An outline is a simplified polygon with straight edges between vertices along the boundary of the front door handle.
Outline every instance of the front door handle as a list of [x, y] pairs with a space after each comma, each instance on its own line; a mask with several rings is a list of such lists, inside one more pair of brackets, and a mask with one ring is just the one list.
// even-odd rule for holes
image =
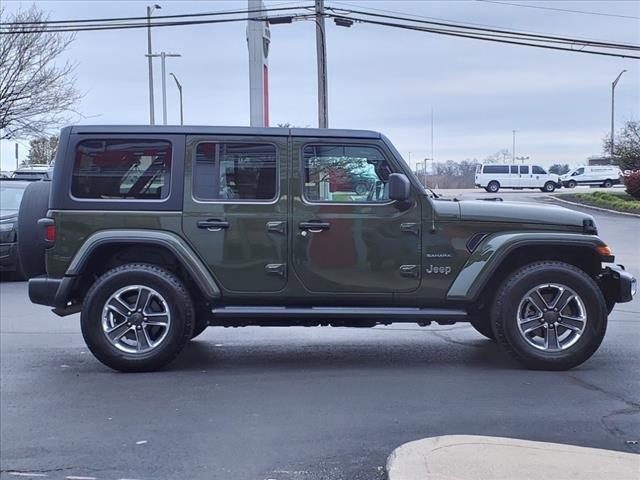
[[210, 231], [218, 231], [229, 228], [229, 222], [224, 220], [210, 219], [208, 220], [204, 220], [198, 221], [197, 226], [201, 229], [206, 229]]
[[310, 232], [317, 233], [321, 232], [324, 230], [330, 230], [330, 222], [312, 221], [308, 222], [300, 222], [298, 227], [302, 230], [306, 230]]

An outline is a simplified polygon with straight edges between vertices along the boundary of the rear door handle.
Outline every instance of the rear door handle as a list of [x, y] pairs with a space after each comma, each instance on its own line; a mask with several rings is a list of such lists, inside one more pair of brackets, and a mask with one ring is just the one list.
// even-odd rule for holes
[[208, 220], [204, 220], [198, 221], [197, 226], [201, 229], [206, 229], [210, 231], [218, 231], [229, 228], [229, 222], [224, 220], [210, 219]]
[[300, 222], [298, 227], [302, 230], [307, 230], [314, 233], [318, 233], [324, 230], [330, 230], [330, 222], [312, 221], [308, 222]]

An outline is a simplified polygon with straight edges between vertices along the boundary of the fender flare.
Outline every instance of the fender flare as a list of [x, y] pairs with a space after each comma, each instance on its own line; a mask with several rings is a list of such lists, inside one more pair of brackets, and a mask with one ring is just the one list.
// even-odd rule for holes
[[[102, 230], [89, 236], [75, 254], [66, 272], [64, 277], [75, 277], [81, 274], [88, 260], [97, 249], [106, 245], [129, 244], [158, 246], [167, 249], [172, 252], [204, 294], [208, 300], [214, 300], [221, 297], [221, 291], [215, 279], [194, 251], [183, 239], [176, 235], [165, 231], [149, 230]], [[59, 291], [57, 295], [65, 295]]]
[[598, 236], [575, 233], [528, 232], [521, 233], [500, 233], [487, 236], [477, 247], [469, 257], [447, 292], [446, 300], [459, 301], [475, 301], [484, 287], [498, 268], [511, 252], [518, 248], [525, 246], [561, 246], [586, 247], [594, 250], [599, 246], [606, 245]]

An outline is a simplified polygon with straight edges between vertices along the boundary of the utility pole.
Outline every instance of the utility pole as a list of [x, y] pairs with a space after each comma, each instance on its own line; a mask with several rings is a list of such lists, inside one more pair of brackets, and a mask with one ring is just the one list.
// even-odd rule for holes
[[512, 163], [515, 163], [515, 159], [516, 155], [515, 151], [516, 145], [516, 130], [513, 130], [513, 137], [512, 156]]
[[170, 74], [173, 78], [177, 86], [179, 92], [180, 112], [180, 125], [183, 125], [183, 101], [182, 86], [178, 80], [174, 73], [170, 73]]
[[318, 124], [319, 128], [328, 128], [328, 105], [327, 74], [326, 47], [326, 42], [324, 16], [324, 0], [315, 0], [316, 26], [316, 38], [317, 60], [318, 88]]
[[152, 6], [147, 6], [147, 48], [148, 68], [149, 97], [150, 117], [150, 125], [155, 125], [154, 100], [153, 75], [152, 51], [151, 40], [151, 14], [156, 9], [161, 9], [160, 5], [156, 4]]
[[611, 98], [611, 145], [610, 152], [611, 160], [613, 160], [614, 154], [614, 102], [615, 88], [620, 78], [627, 70], [625, 69], [620, 72], [616, 78], [612, 83]]
[[147, 56], [152, 57], [161, 57], [161, 65], [162, 87], [163, 109], [163, 125], [167, 125], [167, 113], [166, 90], [166, 70], [165, 63], [166, 57], [181, 57], [181, 54], [174, 54], [163, 52], [159, 54], [152, 54]]
[[20, 168], [19, 167], [19, 144], [17, 143], [15, 143], [15, 153], [16, 169]]

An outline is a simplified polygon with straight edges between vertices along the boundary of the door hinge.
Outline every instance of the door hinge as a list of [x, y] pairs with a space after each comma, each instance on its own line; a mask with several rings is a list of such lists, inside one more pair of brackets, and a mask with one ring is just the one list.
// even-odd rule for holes
[[401, 276], [410, 277], [418, 277], [419, 271], [419, 269], [417, 265], [401, 265], [400, 268], [400, 272]]
[[407, 223], [402, 223], [401, 226], [401, 231], [414, 234], [417, 235], [419, 234], [419, 227], [417, 223], [409, 222]]
[[286, 264], [268, 264], [265, 266], [265, 270], [267, 274], [275, 275], [283, 277], [285, 276], [286, 268]]
[[282, 221], [270, 221], [266, 223], [267, 229], [267, 231], [277, 233], [284, 234], [286, 230], [286, 222]]

